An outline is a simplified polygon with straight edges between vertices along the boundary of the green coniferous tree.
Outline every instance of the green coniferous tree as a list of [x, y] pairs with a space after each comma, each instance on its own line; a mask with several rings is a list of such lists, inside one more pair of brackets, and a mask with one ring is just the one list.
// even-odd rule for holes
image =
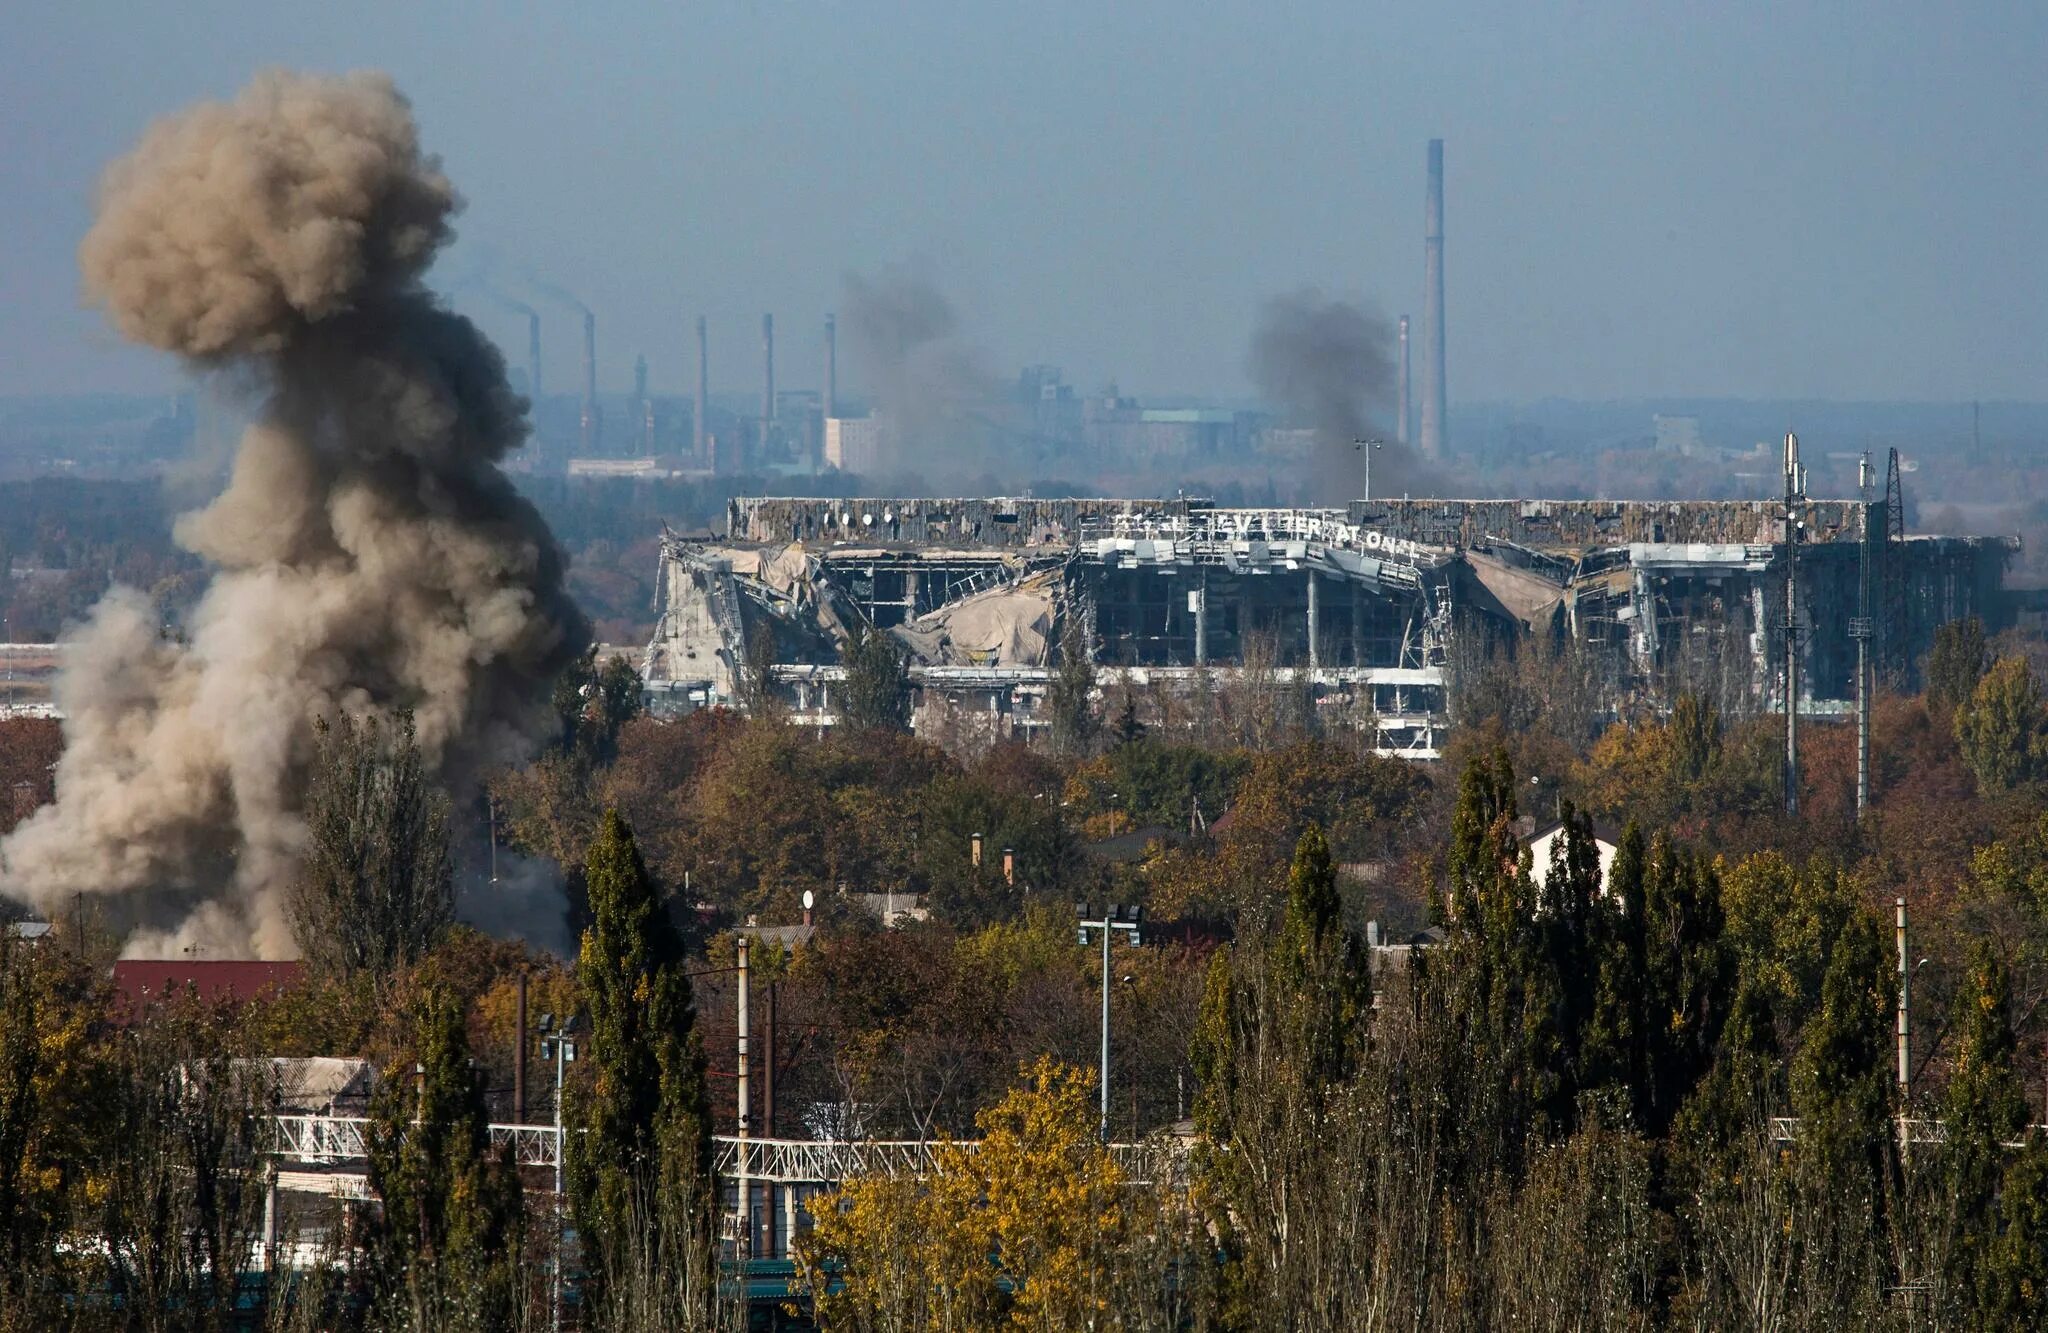
[[1969, 700], [1990, 663], [1982, 621], [1975, 616], [1943, 623], [1937, 629], [1925, 670], [1926, 695], [1930, 707], [1942, 712], [1951, 712]]
[[716, 1296], [710, 1254], [713, 1201], [710, 1124], [704, 1065], [682, 939], [665, 913], [628, 827], [614, 810], [606, 813], [588, 855], [585, 874], [592, 921], [583, 938], [577, 977], [589, 1008], [588, 1079], [566, 1114], [574, 1129], [566, 1159], [567, 1185], [588, 1281], [583, 1304], [604, 1327], [693, 1327], [708, 1318]]
[[1646, 1025], [1655, 1011], [1647, 992], [1645, 897], [1646, 851], [1642, 829], [1632, 820], [1626, 828], [1606, 877], [1606, 914], [1596, 962], [1596, 987], [1583, 1058], [1583, 1079], [1587, 1089], [1612, 1089], [1635, 1108], [1639, 1122], [1648, 1106]]
[[1343, 923], [1341, 898], [1328, 842], [1320, 826], [1312, 822], [1299, 838], [1290, 871], [1287, 904], [1275, 952], [1273, 973], [1282, 988], [1286, 1010], [1297, 1024], [1304, 1082], [1315, 1088], [1327, 1087], [1351, 1076], [1363, 1052], [1367, 1020], [1371, 1007], [1370, 965], [1357, 938]]
[[2032, 1132], [2024, 1149], [2012, 1157], [2004, 1172], [1999, 1205], [1999, 1234], [1992, 1244], [1981, 1281], [1983, 1292], [1983, 1327], [2007, 1329], [2036, 1329], [2048, 1327], [2048, 1137]]
[[1713, 865], [1660, 834], [1650, 847], [1644, 890], [1645, 937], [1643, 1011], [1649, 1017], [1644, 1029], [1645, 1059], [1639, 1106], [1645, 1130], [1660, 1134], [1713, 1065], [1727, 1019], [1734, 985], [1734, 966], [1724, 938], [1725, 923], [1718, 875]]
[[1808, 1025], [1793, 1070], [1793, 1101], [1801, 1120], [1801, 1151], [1815, 1160], [1823, 1176], [1838, 1185], [1858, 1189], [1848, 1200], [1875, 1209], [1874, 1173], [1886, 1134], [1890, 1102], [1886, 1060], [1889, 1050], [1890, 992], [1884, 958], [1875, 923], [1865, 911], [1854, 911], [1834, 939], [1821, 987], [1820, 1008]]
[[491, 1150], [483, 1094], [470, 1060], [462, 1007], [452, 996], [436, 988], [423, 995], [413, 1016], [411, 1051], [386, 1074], [373, 1103], [368, 1146], [370, 1184], [383, 1202], [379, 1221], [372, 1233], [373, 1260], [392, 1324], [424, 1333], [446, 1329], [494, 1330], [509, 1326], [519, 1309], [519, 1263], [523, 1219], [521, 1184], [508, 1152]]
[[1087, 751], [1099, 727], [1093, 704], [1096, 676], [1091, 650], [1082, 620], [1077, 614], [1067, 614], [1058, 643], [1058, 663], [1048, 689], [1047, 703], [1051, 714], [1052, 740], [1062, 754], [1077, 755]]
[[855, 626], [843, 652], [846, 674], [841, 690], [840, 718], [849, 731], [908, 730], [910, 723], [910, 688], [904, 651], [895, 638], [883, 630], [868, 626]]
[[2010, 978], [2005, 966], [1988, 942], [1976, 943], [1965, 983], [1955, 998], [1954, 1030], [1957, 1036], [1944, 1108], [1945, 1144], [1941, 1162], [1952, 1192], [1959, 1229], [1956, 1260], [1950, 1265], [1952, 1286], [1964, 1291], [1982, 1287], [1986, 1305], [1995, 1305], [2002, 1280], [1987, 1269], [1996, 1238], [1996, 1194], [2007, 1157], [2006, 1143], [2019, 1139], [2026, 1129], [2028, 1109], [2015, 1064], [2017, 1045], [2011, 1022]]

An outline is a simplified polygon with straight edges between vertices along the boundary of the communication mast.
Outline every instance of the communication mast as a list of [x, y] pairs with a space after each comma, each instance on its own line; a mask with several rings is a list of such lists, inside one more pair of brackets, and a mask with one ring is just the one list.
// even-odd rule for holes
[[1850, 634], [1856, 645], [1857, 770], [1856, 781], [1856, 810], [1859, 821], [1868, 809], [1870, 790], [1870, 718], [1872, 685], [1869, 646], [1873, 633], [1871, 602], [1871, 460], [1867, 450], [1858, 461], [1858, 487], [1860, 522], [1858, 614], [1850, 621]]
[[1891, 448], [1888, 455], [1881, 568], [1883, 598], [1880, 651], [1884, 671], [1895, 686], [1905, 686], [1911, 674], [1906, 648], [1909, 638], [1903, 541], [1905, 530], [1900, 457], [1897, 448]]
[[1800, 652], [1797, 613], [1797, 548], [1804, 535], [1805, 473], [1799, 461], [1797, 436], [1789, 432], [1785, 438], [1784, 467], [1785, 494], [1783, 515], [1786, 583], [1784, 613], [1785, 651], [1784, 676], [1785, 737], [1784, 784], [1785, 809], [1788, 816], [1798, 815], [1798, 714], [1800, 675]]

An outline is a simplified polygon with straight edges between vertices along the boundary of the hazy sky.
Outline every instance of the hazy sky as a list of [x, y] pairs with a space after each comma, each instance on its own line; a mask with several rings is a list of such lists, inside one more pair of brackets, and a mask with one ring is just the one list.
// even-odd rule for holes
[[[0, 16], [0, 393], [167, 387], [176, 373], [162, 358], [124, 348], [79, 301], [75, 256], [99, 168], [155, 117], [200, 97], [231, 95], [257, 67], [384, 68], [396, 77], [469, 204], [443, 278], [488, 262], [509, 290], [528, 272], [572, 289], [598, 311], [602, 381], [620, 389], [644, 350], [658, 390], [684, 390], [694, 314], [711, 317], [715, 389], [756, 384], [760, 312], [777, 313], [781, 382], [816, 384], [820, 317], [836, 304], [844, 272], [908, 263], [938, 280], [995, 367], [1053, 361], [1086, 389], [1113, 377], [1130, 393], [1244, 393], [1246, 343], [1262, 297], [1311, 284], [1393, 314], [1420, 306], [1424, 142], [1446, 138], [1450, 388], [1455, 399], [1704, 395], [1864, 398], [2048, 398], [2048, 6], [2032, 3], [1228, 3], [1163, 0], [801, 1], [514, 4], [68, 1], [8, 5]], [[460, 301], [523, 363], [524, 324], [479, 300]], [[550, 324], [550, 380], [565, 387], [578, 353], [567, 318]]]

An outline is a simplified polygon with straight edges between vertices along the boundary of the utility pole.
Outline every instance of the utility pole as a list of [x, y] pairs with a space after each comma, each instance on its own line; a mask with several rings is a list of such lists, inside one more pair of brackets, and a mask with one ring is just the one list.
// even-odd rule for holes
[[574, 1014], [564, 1017], [558, 1034], [554, 1030], [554, 1019], [552, 1013], [544, 1013], [538, 1025], [542, 1034], [541, 1053], [544, 1060], [552, 1058], [555, 1063], [553, 1260], [550, 1273], [551, 1307], [550, 1327], [556, 1333], [560, 1331], [563, 1293], [562, 1253], [565, 1138], [563, 1114], [563, 1093], [565, 1064], [576, 1059], [576, 1042], [571, 1038], [577, 1023]]
[[1857, 769], [1856, 786], [1856, 812], [1860, 822], [1867, 811], [1870, 797], [1870, 724], [1872, 681], [1869, 647], [1874, 632], [1871, 609], [1870, 508], [1871, 457], [1866, 450], [1859, 459], [1858, 480], [1860, 525], [1859, 564], [1859, 611], [1851, 621], [1850, 632], [1856, 644]]
[[1895, 900], [1896, 919], [1895, 928], [1899, 990], [1896, 1036], [1897, 1045], [1896, 1072], [1902, 1116], [1911, 1075], [1910, 1002], [1911, 966], [1909, 960], [1908, 911], [1906, 900], [1902, 895]]
[[1786, 815], [1797, 816], [1799, 775], [1797, 741], [1800, 670], [1799, 633], [1797, 621], [1797, 546], [1803, 532], [1804, 472], [1799, 462], [1797, 435], [1789, 433], [1785, 437], [1784, 470], [1785, 491], [1783, 520], [1786, 567], [1785, 604], [1785, 660], [1784, 679], [1785, 725], [1784, 796]]
[[1120, 930], [1126, 933], [1131, 944], [1139, 943], [1142, 908], [1137, 905], [1109, 905], [1099, 917], [1091, 916], [1085, 904], [1077, 904], [1080, 942], [1084, 947], [1091, 943], [1091, 932], [1099, 933], [1101, 950], [1100, 1047], [1098, 1071], [1099, 1119], [1099, 1139], [1106, 1145], [1110, 1140], [1110, 1086], [1111, 1064], [1110, 1032], [1111, 934]]
[[517, 978], [515, 1023], [516, 1033], [514, 1056], [513, 1121], [521, 1125], [526, 1123], [527, 1024], [528, 1010], [528, 974], [522, 969]]
[[750, 1111], [749, 1048], [750, 971], [749, 966], [750, 938], [743, 932], [736, 935], [737, 987], [737, 1064], [736, 1068], [738, 1161], [737, 1180], [740, 1233], [738, 1259], [744, 1261], [751, 1253], [752, 1231], [751, 1181], [749, 1175], [748, 1151], [751, 1125]]

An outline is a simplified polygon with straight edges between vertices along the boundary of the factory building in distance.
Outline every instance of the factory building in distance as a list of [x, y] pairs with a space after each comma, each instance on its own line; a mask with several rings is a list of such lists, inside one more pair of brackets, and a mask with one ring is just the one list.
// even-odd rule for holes
[[[1103, 683], [1195, 692], [1247, 676], [1301, 692], [1321, 716], [1373, 728], [1379, 751], [1432, 759], [1453, 719], [1456, 673], [1498, 654], [1579, 644], [1618, 709], [1631, 697], [1712, 678], [1725, 697], [1768, 712], [1784, 708], [1785, 505], [1775, 501], [1358, 500], [1341, 509], [1224, 509], [1196, 499], [737, 499], [730, 502], [724, 537], [663, 540], [657, 628], [644, 662], [656, 706], [684, 708], [737, 702], [751, 644], [773, 643], [768, 685], [805, 724], [831, 725], [842, 644], [862, 624], [894, 635], [907, 657], [919, 729], [966, 717], [992, 736], [1030, 736], [1050, 725], [1045, 701], [1065, 628], [1077, 620]], [[1855, 697], [1857, 638], [1865, 635], [1894, 680], [1912, 672], [1942, 622], [1978, 614], [1994, 627], [2009, 618], [2002, 580], [2018, 539], [1901, 535], [1882, 501], [1803, 501], [1796, 557], [1800, 711], [1842, 713]]]

